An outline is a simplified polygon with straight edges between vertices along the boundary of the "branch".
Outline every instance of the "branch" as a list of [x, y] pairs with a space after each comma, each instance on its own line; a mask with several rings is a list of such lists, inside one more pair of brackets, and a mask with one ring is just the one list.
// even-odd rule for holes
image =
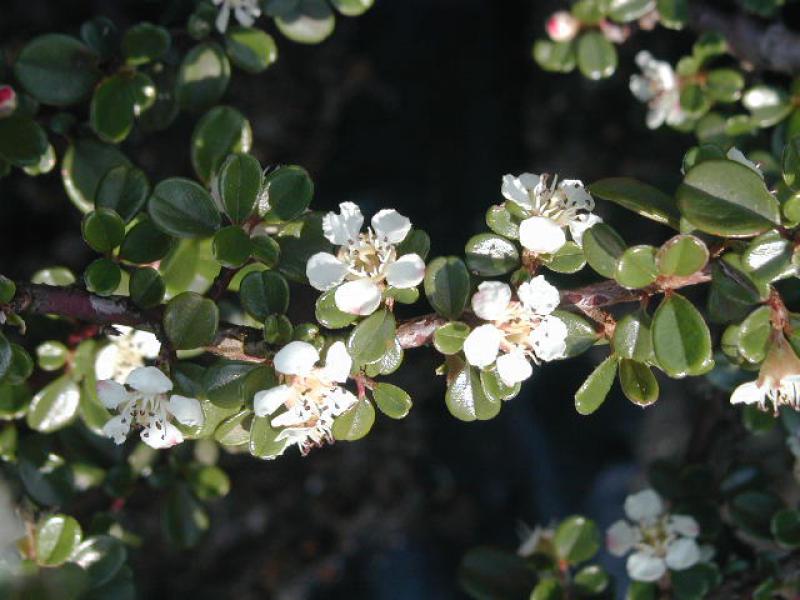
[[689, 2], [689, 21], [692, 28], [699, 32], [717, 32], [725, 37], [733, 54], [742, 61], [756, 69], [791, 74], [800, 73], [800, 33], [792, 31], [782, 23], [768, 23], [745, 14], [726, 12], [706, 2]]
[[[125, 325], [160, 334], [163, 307], [145, 311], [135, 306], [127, 297], [119, 296], [101, 297], [75, 287], [62, 287], [18, 282], [16, 295], [9, 307], [11, 311], [36, 315], [55, 315], [97, 325]], [[707, 269], [688, 277], [664, 279], [647, 288], [636, 290], [629, 290], [612, 281], [606, 281], [562, 292], [562, 308], [578, 310], [593, 319], [597, 309], [623, 303], [638, 302], [645, 298], [683, 287], [705, 283], [711, 279]], [[250, 361], [261, 361], [270, 354], [270, 346], [264, 341], [261, 329], [221, 322], [213, 344], [205, 348], [208, 352], [231, 359]], [[402, 348], [411, 349], [429, 344], [436, 330], [447, 322], [445, 318], [430, 314], [400, 322], [396, 335]]]

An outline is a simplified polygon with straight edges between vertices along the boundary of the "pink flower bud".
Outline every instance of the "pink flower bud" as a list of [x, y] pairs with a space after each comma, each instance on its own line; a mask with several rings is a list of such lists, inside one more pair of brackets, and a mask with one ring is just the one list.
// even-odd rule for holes
[[566, 42], [572, 40], [577, 33], [580, 27], [579, 21], [570, 13], [566, 11], [558, 11], [550, 16], [546, 25], [547, 34], [553, 41], [560, 42]]
[[0, 88], [0, 116], [6, 116], [12, 113], [17, 108], [17, 97], [16, 93], [12, 87], [7, 85], [2, 85]]
[[604, 19], [599, 22], [599, 26], [601, 31], [608, 41], [618, 44], [624, 43], [631, 36], [631, 28], [627, 25], [619, 25]]

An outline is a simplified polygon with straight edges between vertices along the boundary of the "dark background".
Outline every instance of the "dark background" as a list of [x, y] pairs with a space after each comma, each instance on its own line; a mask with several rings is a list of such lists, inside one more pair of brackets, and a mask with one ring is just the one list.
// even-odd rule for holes
[[[302, 459], [292, 450], [275, 462], [261, 463], [249, 457], [225, 456], [221, 462], [233, 478], [230, 496], [212, 506], [212, 532], [197, 551], [181, 553], [168, 548], [159, 532], [159, 494], [146, 489], [134, 495], [125, 512], [133, 530], [143, 533], [143, 546], [133, 557], [141, 598], [412, 599], [459, 598], [455, 571], [466, 549], [483, 543], [516, 548], [518, 523], [546, 523], [577, 511], [590, 514], [604, 526], [619, 515], [624, 493], [642, 484], [642, 467], [657, 457], [681, 459], [691, 433], [687, 422], [709, 391], [695, 383], [662, 382], [661, 402], [645, 412], [627, 402], [616, 387], [604, 408], [586, 419], [574, 413], [572, 395], [604, 351], [541, 369], [492, 422], [465, 424], [455, 420], [445, 411], [443, 382], [434, 376], [436, 354], [426, 349], [410, 353], [395, 381], [411, 391], [416, 405], [407, 419], [396, 423], [381, 415], [367, 440], [324, 448]], [[285, 40], [264, 18], [258, 23], [274, 34], [279, 45], [279, 62], [259, 77], [236, 72], [226, 100], [242, 110], [254, 126], [254, 153], [263, 164], [298, 163], [309, 169], [316, 181], [315, 208], [334, 208], [339, 201], [354, 200], [369, 214], [383, 207], [395, 207], [432, 235], [432, 254], [462, 254], [464, 241], [483, 229], [484, 210], [497, 201], [503, 173], [549, 172], [590, 182], [604, 176], [633, 175], [670, 190], [677, 183], [682, 152], [691, 142], [689, 136], [644, 128], [645, 109], [626, 90], [634, 55], [645, 39], [656, 56], [674, 60], [690, 47], [691, 36], [662, 31], [637, 36], [621, 49], [619, 74], [607, 82], [590, 82], [575, 74], [565, 76], [542, 73], [531, 60], [531, 45], [558, 2], [503, 0], [377, 0], [374, 10], [359, 19], [339, 19], [334, 36], [320, 46], [304, 47]], [[78, 211], [68, 202], [56, 173], [34, 179], [17, 174], [0, 181], [0, 273], [23, 279], [44, 266], [60, 263], [78, 272], [94, 257], [80, 239]], [[10, 56], [32, 35], [49, 31], [76, 33], [82, 21], [96, 14], [110, 16], [122, 29], [141, 19], [157, 20], [158, 5], [140, 1], [5, 0], [0, 17], [0, 40]], [[169, 131], [154, 137], [127, 142], [122, 149], [154, 179], [191, 174], [188, 140], [195, 117], [184, 114]], [[599, 214], [613, 221], [629, 243], [663, 242], [669, 232], [602, 205]], [[607, 562], [617, 572], [622, 561]]]

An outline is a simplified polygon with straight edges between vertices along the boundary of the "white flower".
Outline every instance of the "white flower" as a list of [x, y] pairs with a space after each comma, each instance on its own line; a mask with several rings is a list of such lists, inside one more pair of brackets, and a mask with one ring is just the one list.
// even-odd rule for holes
[[124, 385], [112, 380], [102, 380], [97, 383], [98, 397], [105, 407], [118, 413], [103, 426], [103, 433], [121, 445], [127, 437], [134, 422], [142, 427], [140, 438], [149, 446], [158, 449], [171, 447], [183, 441], [183, 435], [170, 421], [170, 417], [187, 426], [201, 426], [205, 420], [199, 400], [174, 394], [167, 397], [173, 386], [172, 381], [156, 367], [139, 367], [129, 374]]
[[627, 520], [619, 520], [606, 530], [606, 545], [612, 555], [622, 557], [632, 551], [626, 562], [626, 569], [631, 579], [647, 582], [657, 581], [663, 577], [668, 569], [677, 571], [687, 569], [701, 561], [701, 549], [695, 539], [699, 534], [699, 527], [694, 518], [684, 515], [672, 515], [666, 512], [662, 498], [653, 490], [647, 489], [627, 497], [624, 506]]
[[680, 105], [680, 80], [669, 63], [657, 60], [647, 51], [640, 51], [636, 57], [636, 61], [642, 71], [642, 75], [633, 75], [630, 80], [630, 89], [634, 96], [640, 101], [648, 104], [649, 108], [646, 120], [647, 126], [652, 129], [658, 128], [665, 122], [670, 126], [678, 125], [687, 119]]
[[520, 285], [517, 294], [520, 301], [513, 301], [511, 288], [503, 282], [488, 281], [481, 283], [472, 299], [472, 308], [477, 317], [491, 322], [477, 327], [469, 334], [464, 343], [464, 352], [468, 362], [475, 367], [486, 368], [495, 363], [498, 375], [505, 385], [513, 386], [532, 376], [531, 362], [549, 361], [561, 357], [566, 350], [567, 327], [562, 321], [551, 314], [558, 305], [560, 298], [558, 290], [547, 282], [542, 275]]
[[236, 18], [240, 25], [247, 27], [251, 27], [262, 12], [259, 7], [258, 0], [213, 0], [214, 4], [221, 7], [216, 21], [216, 28], [221, 33], [225, 33], [228, 27], [231, 11], [233, 11]]
[[161, 345], [157, 337], [149, 332], [137, 330], [127, 326], [115, 325], [114, 327], [120, 335], [108, 336], [108, 344], [98, 351], [95, 358], [95, 372], [97, 380], [110, 379], [123, 384], [133, 370], [144, 365], [145, 358], [151, 360], [158, 357]]
[[580, 29], [580, 22], [568, 11], [562, 10], [554, 13], [548, 18], [546, 25], [546, 30], [549, 37], [556, 42], [567, 42], [573, 39]]
[[[274, 357], [274, 365], [282, 380], [282, 385], [258, 392], [254, 398], [254, 411], [257, 417], [272, 416], [270, 423], [274, 427], [282, 429], [276, 439], [285, 441], [284, 449], [296, 443], [304, 456], [313, 448], [333, 441], [331, 430], [334, 418], [349, 410], [358, 400], [356, 396], [340, 385], [347, 381], [352, 367], [352, 361], [343, 342], [335, 342], [328, 350], [324, 366], [316, 366], [320, 358], [316, 349], [306, 342], [294, 341], [280, 350]], [[282, 406], [286, 410], [276, 414]]]
[[347, 202], [340, 204], [340, 214], [328, 213], [323, 219], [323, 230], [327, 240], [340, 247], [336, 255], [324, 252], [317, 253], [309, 258], [305, 272], [311, 285], [322, 292], [336, 288], [334, 299], [337, 307], [344, 312], [363, 316], [373, 313], [380, 305], [386, 285], [402, 289], [416, 287], [424, 279], [425, 263], [418, 254], [408, 254], [398, 257], [396, 247], [409, 233], [412, 225], [407, 218], [392, 210], [381, 210], [372, 218], [371, 226], [365, 233], [361, 232], [364, 219], [357, 205]]
[[521, 542], [517, 550], [517, 555], [524, 558], [527, 558], [538, 552], [546, 551], [551, 544], [555, 533], [554, 527], [542, 527], [538, 525], [533, 529], [522, 523], [518, 532], [521, 539]]
[[548, 186], [548, 175], [539, 176], [531, 173], [524, 173], [518, 177], [508, 174], [504, 176], [501, 191], [504, 197], [517, 205], [528, 213], [529, 217], [522, 221], [519, 228], [519, 240], [523, 247], [532, 252], [544, 254], [556, 253], [568, 241], [564, 229], [568, 228], [573, 241], [581, 246], [583, 233], [590, 227], [602, 220], [591, 212], [595, 205], [593, 198], [585, 189], [580, 180], [563, 180], [559, 182], [556, 176]]
[[795, 410], [800, 410], [800, 360], [796, 355], [781, 331], [773, 330], [770, 347], [760, 369], [759, 376], [756, 380], [739, 385], [734, 391], [730, 400], [732, 404], [756, 404], [761, 410], [766, 411], [772, 410], [777, 416], [780, 406], [787, 406]]

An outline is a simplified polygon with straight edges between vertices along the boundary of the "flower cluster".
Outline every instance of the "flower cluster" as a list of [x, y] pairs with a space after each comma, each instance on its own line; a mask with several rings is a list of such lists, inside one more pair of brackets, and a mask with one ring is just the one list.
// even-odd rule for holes
[[702, 550], [695, 540], [699, 534], [699, 527], [695, 519], [689, 516], [668, 513], [660, 496], [653, 489], [646, 489], [626, 498], [624, 508], [627, 519], [617, 521], [606, 532], [606, 542], [609, 552], [615, 556], [621, 557], [633, 551], [628, 557], [626, 567], [628, 574], [634, 581], [653, 582], [660, 580], [669, 570], [678, 571], [688, 569], [702, 560]]
[[143, 366], [146, 359], [151, 360], [157, 358], [160, 351], [161, 345], [157, 337], [149, 332], [137, 330], [127, 326], [115, 325], [118, 335], [108, 336], [108, 343], [97, 352], [95, 359], [95, 373], [98, 380], [112, 380], [123, 384], [133, 370]]
[[580, 180], [563, 180], [559, 182], [557, 176], [548, 184], [549, 176], [525, 173], [517, 177], [508, 174], [503, 177], [501, 191], [503, 196], [523, 210], [528, 216], [519, 225], [519, 240], [523, 247], [532, 252], [539, 254], [553, 254], [563, 247], [567, 241], [565, 229], [568, 229], [573, 241], [581, 247], [583, 232], [602, 220], [591, 212], [596, 204]]
[[730, 400], [732, 404], [755, 404], [763, 411], [771, 411], [777, 415], [780, 406], [786, 406], [796, 410], [800, 410], [800, 361], [786, 338], [780, 330], [773, 330], [770, 346], [765, 359], [760, 368], [759, 376], [756, 380], [739, 385], [734, 391]]
[[310, 257], [307, 263], [306, 273], [311, 285], [322, 292], [336, 288], [334, 295], [335, 305], [343, 312], [363, 316], [371, 314], [380, 306], [386, 286], [402, 289], [414, 288], [422, 282], [425, 272], [425, 263], [419, 255], [412, 253], [398, 256], [397, 245], [405, 239], [411, 229], [411, 221], [394, 210], [384, 209], [374, 215], [366, 232], [361, 232], [364, 218], [358, 206], [350, 202], [340, 203], [340, 214], [329, 212], [323, 219], [323, 229], [325, 237], [339, 248], [336, 254], [320, 252]]
[[681, 107], [680, 100], [681, 83], [678, 76], [669, 63], [657, 60], [647, 51], [640, 51], [636, 57], [636, 62], [642, 71], [642, 75], [633, 75], [630, 80], [630, 89], [634, 96], [640, 101], [648, 104], [649, 109], [646, 119], [647, 126], [652, 129], [656, 129], [665, 123], [671, 126], [679, 125], [686, 120], [686, 116]]
[[475, 367], [486, 368], [495, 363], [498, 375], [505, 385], [513, 386], [532, 376], [531, 362], [549, 361], [563, 356], [566, 350], [567, 327], [562, 320], [551, 314], [559, 304], [560, 298], [558, 290], [546, 281], [543, 276], [538, 276], [519, 286], [517, 293], [519, 300], [512, 300], [512, 290], [506, 283], [490, 281], [482, 282], [472, 299], [472, 307], [476, 316], [492, 323], [479, 326], [470, 333], [464, 344], [464, 351], [468, 362]]
[[[356, 404], [358, 398], [339, 384], [346, 383], [352, 368], [352, 361], [343, 342], [335, 342], [328, 350], [324, 366], [317, 367], [320, 357], [315, 347], [306, 342], [294, 341], [280, 350], [274, 357], [274, 366], [282, 380], [282, 385], [258, 392], [254, 398], [254, 411], [257, 417], [272, 416], [270, 423], [274, 428], [283, 428], [276, 439], [285, 441], [285, 448], [295, 443], [304, 456], [313, 448], [333, 441], [331, 428], [334, 418], [342, 414]], [[282, 406], [286, 410], [274, 416]]]
[[102, 380], [97, 383], [98, 397], [105, 407], [118, 413], [103, 426], [103, 433], [119, 444], [124, 443], [133, 425], [141, 426], [142, 430], [140, 436], [143, 442], [154, 448], [159, 449], [171, 447], [182, 442], [184, 437], [180, 430], [170, 421], [171, 417], [186, 426], [197, 427], [204, 423], [204, 416], [199, 400], [175, 394], [169, 395], [173, 387], [172, 381], [156, 367], [140, 367], [133, 370], [127, 377], [124, 385], [112, 380]]
[[214, 4], [221, 7], [220, 8], [216, 22], [216, 29], [221, 33], [225, 33], [228, 27], [231, 12], [233, 12], [235, 17], [239, 24], [245, 27], [251, 27], [257, 18], [261, 15], [258, 0], [213, 0]]

